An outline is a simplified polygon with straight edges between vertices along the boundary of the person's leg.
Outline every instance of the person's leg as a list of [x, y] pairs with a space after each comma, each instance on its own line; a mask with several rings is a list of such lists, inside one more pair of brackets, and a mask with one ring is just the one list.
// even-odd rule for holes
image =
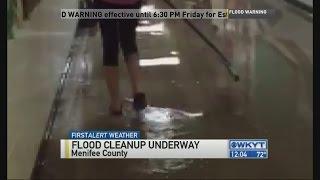
[[137, 52], [132, 54], [131, 54], [126, 57], [125, 56], [126, 60], [127, 67], [130, 77], [132, 91], [133, 96], [134, 95], [142, 91], [140, 84], [141, 78], [141, 74], [139, 64], [139, 56]]
[[136, 110], [140, 110], [145, 108], [147, 104], [145, 96], [141, 88], [141, 74], [139, 62], [139, 57], [137, 45], [136, 40], [136, 32], [137, 20], [129, 19], [127, 19], [120, 22], [119, 21], [120, 42], [123, 52], [127, 66], [128, 71], [130, 76], [132, 93], [134, 98], [134, 107]]
[[123, 52], [125, 60], [130, 77], [132, 90], [132, 94], [134, 95], [142, 91], [140, 84], [141, 79], [141, 75], [139, 63], [139, 56], [136, 41], [136, 34], [135, 29], [136, 25], [135, 24], [135, 20], [123, 20], [119, 25], [120, 38], [120, 42]]
[[113, 112], [117, 113], [121, 111], [121, 102], [119, 92], [119, 75], [118, 68], [116, 67], [110, 67], [106, 66], [104, 69], [106, 80], [107, 86], [109, 91], [110, 99], [111, 100], [109, 109], [112, 113]]
[[119, 76], [118, 63], [119, 41], [119, 37], [117, 21], [115, 20], [101, 20], [101, 31], [103, 39], [103, 57], [104, 71], [106, 82], [109, 92], [111, 102], [110, 103], [110, 111], [113, 112], [120, 112], [121, 110], [121, 106], [119, 90]]

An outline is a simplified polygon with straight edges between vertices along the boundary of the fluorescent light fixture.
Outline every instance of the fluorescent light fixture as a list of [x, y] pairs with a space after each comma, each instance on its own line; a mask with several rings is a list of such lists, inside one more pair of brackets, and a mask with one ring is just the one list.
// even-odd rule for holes
[[143, 5], [141, 8], [141, 12], [143, 13], [144, 12], [149, 12], [155, 9], [155, 5]]
[[156, 36], [160, 36], [164, 34], [163, 32], [150, 32], [150, 35]]
[[162, 22], [157, 24], [145, 26], [138, 26], [136, 29], [137, 32], [163, 32], [164, 30], [164, 23]]
[[153, 66], [170, 65], [179, 65], [180, 63], [180, 59], [177, 57], [160, 57], [162, 58], [146, 59], [140, 59], [139, 63], [141, 67], [142, 66]]
[[170, 54], [173, 55], [178, 55], [180, 53], [176, 51], [171, 51]]
[[146, 20], [142, 20], [138, 23], [146, 25], [150, 24], [150, 21]]

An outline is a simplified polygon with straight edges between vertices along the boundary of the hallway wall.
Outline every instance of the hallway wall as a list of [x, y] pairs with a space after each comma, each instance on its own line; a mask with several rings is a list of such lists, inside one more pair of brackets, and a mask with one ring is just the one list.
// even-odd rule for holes
[[73, 39], [77, 21], [62, 21], [60, 18], [60, 8], [77, 8], [78, 4], [78, 0], [42, 0], [33, 10], [30, 15], [30, 19], [23, 23], [23, 28], [15, 31], [15, 38], [7, 41], [8, 52], [8, 99], [7, 103], [8, 109], [8, 145], [7, 150], [8, 154], [7, 158], [8, 174], [8, 179], [26, 179], [30, 177], [44, 130], [57, 86], [59, 75], [63, 70], [63, 66], [69, 51], [71, 43]]
[[300, 2], [313, 7], [313, 0], [299, 0], [297, 1], [301, 1]]

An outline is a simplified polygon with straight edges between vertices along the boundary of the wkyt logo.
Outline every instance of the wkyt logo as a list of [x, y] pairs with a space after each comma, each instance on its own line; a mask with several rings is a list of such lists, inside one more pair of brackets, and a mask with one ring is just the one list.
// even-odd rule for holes
[[268, 148], [268, 140], [252, 139], [250, 140], [229, 140], [229, 149], [237, 150], [240, 149], [259, 150], [266, 149]]

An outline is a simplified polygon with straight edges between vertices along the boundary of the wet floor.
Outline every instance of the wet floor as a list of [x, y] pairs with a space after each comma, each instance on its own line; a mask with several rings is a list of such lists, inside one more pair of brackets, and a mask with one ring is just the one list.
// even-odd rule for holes
[[[270, 42], [259, 29], [257, 22], [253, 20], [241, 21], [240, 31], [232, 20], [224, 24], [225, 30], [222, 34], [217, 34], [212, 41], [219, 42], [219, 47], [233, 63], [241, 78], [240, 82], [233, 81], [219, 60], [219, 56], [186, 24], [178, 20], [149, 20], [141, 22], [138, 28], [138, 40], [141, 58], [140, 63], [144, 75], [143, 86], [148, 98], [149, 105], [140, 121], [136, 121], [131, 118], [130, 103], [125, 107], [125, 115], [121, 117], [112, 117], [107, 112], [109, 99], [102, 71], [102, 50], [100, 32], [93, 36], [83, 33], [76, 38], [71, 70], [64, 87], [51, 135], [44, 152], [44, 159], [37, 175], [40, 178], [89, 179], [140, 178], [229, 178], [261, 179], [265, 178], [284, 179], [296, 178], [301, 179], [311, 179], [312, 173], [312, 65], [305, 63], [292, 63], [285, 54]], [[67, 137], [70, 130], [121, 130], [140, 130], [145, 138], [194, 139], [265, 138], [269, 140], [269, 160], [206, 160], [169, 159], [123, 160], [60, 160], [59, 140]], [[121, 93], [124, 98], [130, 98], [130, 83], [123, 61], [121, 61]], [[163, 1], [150, 1], [147, 8], [170, 8]], [[296, 55], [300, 57], [306, 57], [297, 50]]]

